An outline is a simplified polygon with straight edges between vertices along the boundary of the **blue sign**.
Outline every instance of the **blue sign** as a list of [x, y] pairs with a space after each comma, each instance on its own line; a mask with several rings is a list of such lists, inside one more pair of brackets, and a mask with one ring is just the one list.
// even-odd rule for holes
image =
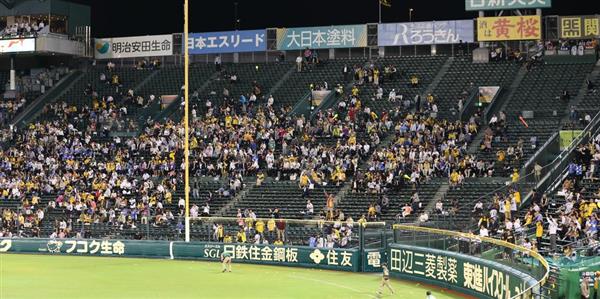
[[424, 45], [441, 44], [455, 44], [461, 41], [470, 43], [474, 42], [474, 20], [458, 20], [454, 21], [440, 21], [424, 22], [402, 23], [378, 24], [378, 46], [384, 46]]
[[188, 41], [189, 54], [210, 54], [223, 53], [246, 52], [251, 52], [266, 51], [266, 30], [246, 30], [242, 31], [230, 31], [220, 32], [198, 33], [190, 33]]

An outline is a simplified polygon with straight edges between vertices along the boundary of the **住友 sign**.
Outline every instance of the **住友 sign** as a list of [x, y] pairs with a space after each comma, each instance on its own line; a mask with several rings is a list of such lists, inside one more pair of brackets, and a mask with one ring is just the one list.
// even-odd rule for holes
[[338, 25], [340, 26], [320, 27], [292, 28], [283, 28], [277, 29], [277, 50], [298, 50], [307, 48], [314, 49], [339, 48], [367, 47], [367, 38], [366, 25]]
[[580, 39], [582, 38], [587, 39], [600, 38], [600, 18], [594, 14], [589, 16], [567, 16], [559, 18], [559, 28], [560, 38], [565, 39]]
[[31, 38], [25, 39], [12, 39], [0, 40], [0, 53], [10, 53], [27, 52], [31, 52], [35, 51], [35, 39]]
[[266, 30], [246, 30], [244, 31], [231, 31], [221, 32], [199, 33], [191, 33], [188, 42], [188, 46], [190, 54], [207, 54], [224, 53], [247, 52], [266, 51]]
[[126, 37], [118, 38], [105, 38], [95, 39], [95, 58], [98, 59], [125, 58], [146, 57], [155, 56], [168, 56], [173, 54], [173, 40], [172, 35], [155, 35], [151, 36]]
[[474, 28], [472, 20], [458, 20], [454, 21], [442, 21], [422, 22], [404, 23], [378, 24], [378, 46], [384, 46], [422, 45], [441, 44], [452, 44], [462, 42], [474, 42]]
[[482, 17], [477, 19], [477, 37], [478, 41], [495, 41], [518, 40], [534, 40], [541, 39], [541, 17], [539, 16], [531, 15], [527, 16], [489, 17]]
[[187, 247], [175, 248], [174, 255], [181, 257], [197, 257], [203, 259], [216, 260], [220, 259], [222, 253], [228, 253], [234, 261], [253, 263], [261, 263], [275, 265], [308, 267], [347, 271], [357, 271], [359, 267], [359, 253], [353, 249], [336, 249], [301, 247], [266, 245], [240, 244], [203, 243], [199, 245], [192, 244]]
[[465, 0], [465, 10], [468, 11], [491, 10], [501, 10], [524, 9], [549, 8], [551, 7], [551, 0]]

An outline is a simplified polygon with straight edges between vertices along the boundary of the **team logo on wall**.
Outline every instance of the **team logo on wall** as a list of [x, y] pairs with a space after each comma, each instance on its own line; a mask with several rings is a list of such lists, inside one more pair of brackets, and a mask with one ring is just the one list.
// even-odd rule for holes
[[309, 256], [315, 263], [315, 264], [319, 264], [325, 257], [321, 252], [319, 249], [315, 249]]
[[110, 47], [110, 46], [109, 42], [97, 42], [95, 46], [96, 50], [97, 51], [102, 54], [106, 54], [108, 51]]
[[63, 244], [63, 242], [54, 240], [52, 240], [47, 243], [47, 248], [48, 252], [53, 253], [60, 253], [60, 250]]

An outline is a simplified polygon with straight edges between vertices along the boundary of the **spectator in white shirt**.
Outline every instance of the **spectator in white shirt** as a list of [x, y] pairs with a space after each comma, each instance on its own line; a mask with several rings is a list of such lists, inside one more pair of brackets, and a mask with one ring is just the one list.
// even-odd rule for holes
[[549, 222], [548, 230], [550, 237], [550, 244], [551, 250], [552, 252], [556, 252], [556, 240], [557, 236], [558, 224], [556, 220], [552, 216], [548, 216], [547, 218], [548, 224]]
[[300, 56], [299, 56], [296, 58], [297, 72], [301, 72], [302, 70], [302, 66], [303, 58]]
[[314, 213], [314, 209], [313, 205], [310, 200], [308, 200], [306, 206], [306, 214], [309, 215], [315, 214]]
[[489, 237], [489, 233], [488, 229], [484, 226], [481, 226], [480, 231], [480, 236], [483, 237]]
[[388, 100], [391, 102], [395, 102], [396, 100], [396, 93], [395, 89], [392, 89], [392, 92], [391, 90], [388, 96]]

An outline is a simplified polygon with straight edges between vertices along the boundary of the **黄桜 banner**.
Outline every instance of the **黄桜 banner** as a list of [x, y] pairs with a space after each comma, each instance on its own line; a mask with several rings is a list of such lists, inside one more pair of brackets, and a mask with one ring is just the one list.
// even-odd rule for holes
[[314, 49], [341, 48], [367, 47], [367, 34], [366, 25], [339, 25], [337, 26], [311, 27], [299, 28], [281, 28], [277, 29], [277, 50], [299, 50], [307, 48]]
[[266, 51], [266, 30], [246, 30], [242, 31], [230, 31], [220, 32], [198, 33], [191, 33], [188, 39], [189, 54], [211, 54], [224, 53], [247, 52], [251, 52]]
[[517, 16], [483, 17], [477, 18], [477, 41], [495, 41], [518, 40], [537, 40], [541, 39], [541, 17], [536, 15], [528, 15], [524, 16]]
[[95, 39], [95, 59], [126, 58], [161, 56], [168, 56], [173, 55], [173, 39], [172, 35], [153, 35], [151, 36], [121, 37], [117, 38], [99, 38]]
[[453, 20], [449, 21], [414, 22], [410, 23], [400, 23], [378, 24], [378, 46], [426, 45], [439, 44], [453, 44], [461, 42], [466, 42], [470, 43], [474, 42], [474, 24], [473, 20]]

